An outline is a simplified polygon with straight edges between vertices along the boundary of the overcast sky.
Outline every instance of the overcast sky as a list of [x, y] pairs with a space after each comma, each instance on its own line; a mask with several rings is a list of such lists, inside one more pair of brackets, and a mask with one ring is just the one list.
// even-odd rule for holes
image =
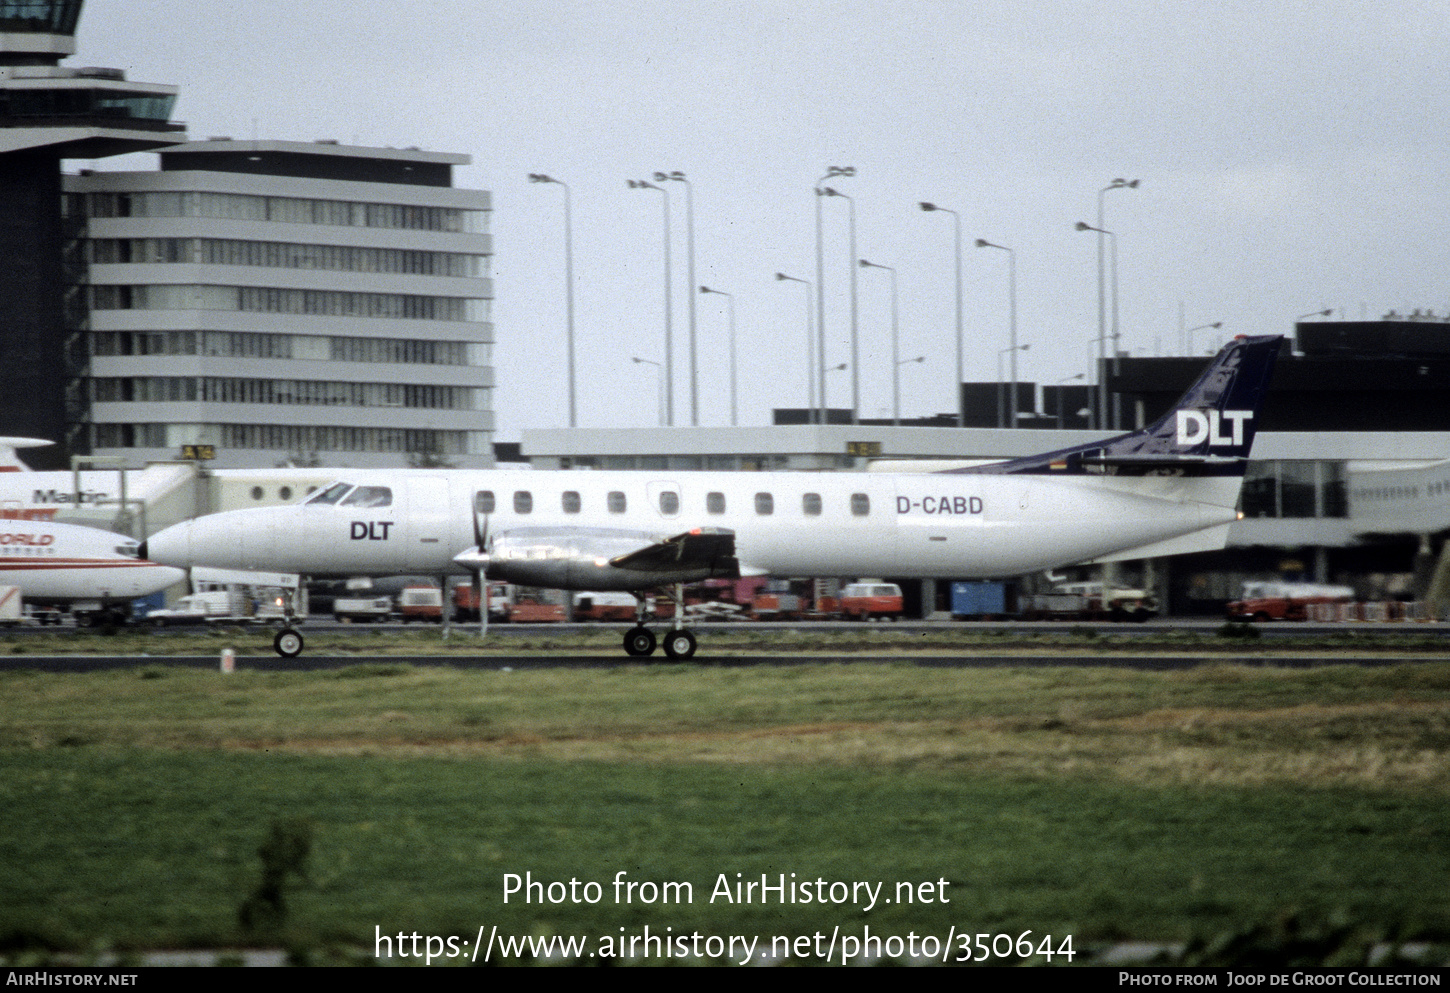
[[[627, 189], [627, 181], [679, 169], [693, 185], [696, 281], [734, 294], [739, 342], [741, 424], [769, 424], [771, 407], [806, 405], [806, 287], [774, 280], [776, 271], [815, 280], [815, 181], [831, 166], [854, 166], [857, 176], [829, 183], [855, 200], [857, 256], [898, 269], [902, 358], [927, 357], [902, 369], [904, 416], [951, 411], [954, 346], [953, 218], [919, 210], [924, 200], [961, 212], [968, 380], [991, 380], [1009, 339], [1007, 254], [974, 246], [978, 237], [1012, 248], [1017, 259], [1020, 378], [1050, 384], [1085, 371], [1098, 326], [1096, 237], [1073, 226], [1095, 218], [1100, 190], [1120, 176], [1142, 185], [1105, 194], [1105, 226], [1118, 235], [1121, 347], [1135, 355], [1181, 354], [1180, 327], [1224, 323], [1192, 336], [1198, 353], [1237, 333], [1289, 333], [1297, 316], [1327, 308], [1350, 320], [1426, 308], [1449, 313], [1450, 169], [1447, 3], [1406, 0], [1229, 0], [1225, 2], [1031, 2], [539, 0], [297, 0], [222, 4], [177, 0], [87, 0], [71, 64], [123, 67], [131, 80], [180, 85], [176, 114], [194, 137], [322, 140], [467, 153], [455, 184], [493, 191], [498, 438], [567, 424], [562, 190], [526, 181], [536, 171], [568, 182], [573, 199], [581, 426], [651, 426], [657, 419], [656, 371], [630, 358], [664, 359], [663, 217], [660, 193]], [[691, 294], [686, 272], [685, 187], [672, 182], [676, 423], [689, 424], [688, 301], [696, 297], [701, 424], [729, 424], [728, 355], [724, 298]], [[862, 416], [890, 415], [890, 276], [870, 268], [858, 272]], [[850, 361], [848, 201], [829, 197], [823, 204], [829, 364]], [[850, 371], [829, 374], [830, 404], [850, 406]]]

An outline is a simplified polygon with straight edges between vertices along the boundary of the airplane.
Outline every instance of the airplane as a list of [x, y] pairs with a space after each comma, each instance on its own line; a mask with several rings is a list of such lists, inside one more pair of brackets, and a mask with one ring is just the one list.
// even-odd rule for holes
[[[643, 623], [646, 594], [662, 589], [681, 606], [683, 585], [711, 578], [757, 575], [991, 578], [1061, 567], [1224, 548], [1265, 394], [1282, 340], [1280, 336], [1241, 337], [1226, 345], [1172, 411], [1145, 429], [1045, 454], [929, 473], [868, 473], [474, 470], [350, 470], [302, 502], [288, 506], [229, 511], [188, 520], [159, 531], [141, 546], [141, 555], [169, 564], [333, 576], [469, 573], [477, 584], [489, 579], [557, 589], [630, 592], [638, 598], [637, 622], [623, 638], [626, 653], [643, 657], [655, 651], [657, 638]], [[691, 658], [697, 643], [678, 610], [663, 647], [670, 658]], [[284, 658], [301, 653], [304, 639], [288, 622], [273, 643]]]
[[94, 528], [52, 521], [0, 520], [0, 586], [18, 586], [22, 600], [37, 605], [68, 605], [77, 616], [87, 616], [94, 622], [128, 620], [130, 600], [156, 593], [187, 578], [184, 570], [151, 562], [138, 555], [138, 542], [128, 536]]

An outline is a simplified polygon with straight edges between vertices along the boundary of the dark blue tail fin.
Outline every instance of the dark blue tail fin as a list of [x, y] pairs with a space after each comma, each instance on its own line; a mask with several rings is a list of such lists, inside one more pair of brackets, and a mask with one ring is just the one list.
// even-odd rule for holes
[[1193, 386], [1164, 417], [1140, 431], [1073, 448], [950, 472], [1006, 474], [1035, 473], [1061, 475], [1109, 472], [1126, 476], [1166, 470], [1185, 475], [1242, 476], [1252, 447], [1267, 386], [1283, 340], [1282, 336], [1239, 337], [1225, 346]]

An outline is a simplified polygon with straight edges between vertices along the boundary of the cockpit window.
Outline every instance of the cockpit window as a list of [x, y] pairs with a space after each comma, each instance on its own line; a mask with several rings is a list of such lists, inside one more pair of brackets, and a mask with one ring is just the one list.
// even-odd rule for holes
[[119, 554], [126, 557], [135, 558], [139, 558], [139, 548], [138, 544], [133, 542], [116, 546], [115, 551]]
[[337, 481], [311, 497], [307, 502], [313, 504], [335, 504], [348, 490], [352, 488], [352, 484]]
[[392, 501], [392, 492], [390, 488], [379, 486], [359, 486], [349, 494], [342, 502], [342, 506], [373, 508], [390, 506]]

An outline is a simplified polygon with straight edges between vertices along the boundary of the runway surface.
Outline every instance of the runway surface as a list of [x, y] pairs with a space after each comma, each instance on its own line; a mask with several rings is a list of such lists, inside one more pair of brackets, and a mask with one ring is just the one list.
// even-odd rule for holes
[[[562, 653], [524, 656], [481, 654], [476, 656], [414, 655], [307, 655], [287, 660], [274, 655], [237, 655], [234, 660], [236, 670], [278, 672], [319, 671], [362, 665], [432, 666], [500, 671], [560, 668], [591, 669], [660, 666], [692, 666], [710, 668], [836, 664], [852, 666], [896, 664], [958, 668], [1025, 667], [1034, 668], [1072, 666], [1129, 668], [1145, 671], [1183, 670], [1203, 665], [1237, 665], [1272, 668], [1307, 668], [1340, 665], [1381, 666], [1446, 661], [1448, 656], [1429, 653], [1379, 653], [1357, 657], [1310, 655], [1295, 656], [1216, 653], [1153, 654], [1141, 653], [1029, 655], [966, 653], [897, 654], [809, 653], [736, 655], [702, 653], [690, 660], [674, 661], [658, 655], [642, 660], [622, 656]], [[0, 656], [0, 671], [84, 672], [153, 666], [168, 666], [220, 670], [220, 656], [115, 655], [99, 656], [55, 655]]]

